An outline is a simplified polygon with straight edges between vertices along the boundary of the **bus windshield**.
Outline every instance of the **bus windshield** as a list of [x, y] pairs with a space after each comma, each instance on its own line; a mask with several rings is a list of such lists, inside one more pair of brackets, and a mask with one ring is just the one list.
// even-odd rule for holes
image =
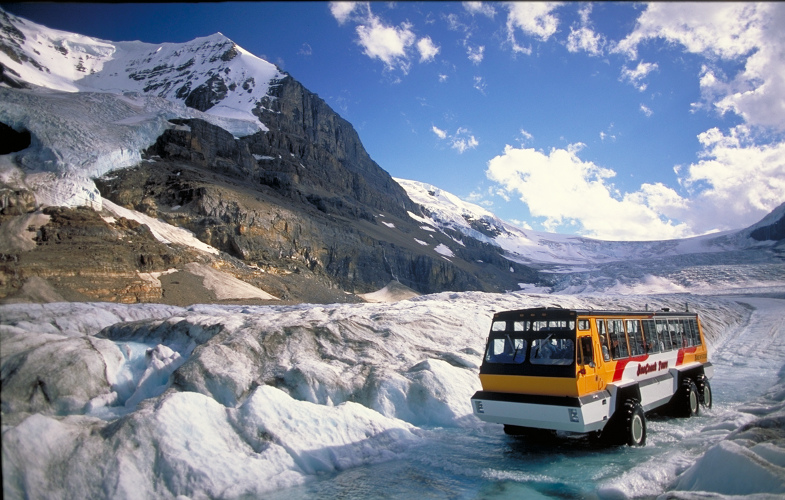
[[485, 357], [486, 363], [499, 364], [518, 364], [529, 363], [533, 365], [572, 365], [575, 360], [575, 326], [574, 321], [558, 321], [535, 320], [531, 321], [498, 321], [493, 324]]

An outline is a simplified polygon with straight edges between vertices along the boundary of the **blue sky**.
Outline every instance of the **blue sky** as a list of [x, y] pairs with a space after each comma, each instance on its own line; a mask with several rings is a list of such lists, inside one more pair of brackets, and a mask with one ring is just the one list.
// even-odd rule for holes
[[427, 182], [477, 204], [525, 228], [615, 240], [676, 238], [751, 225], [785, 201], [785, 6], [777, 3], [505, 3], [445, 2], [419, 3], [230, 2], [187, 4], [3, 4], [6, 10], [47, 26], [114, 41], [183, 42], [220, 31], [243, 48], [283, 68], [354, 125], [371, 157], [393, 176]]

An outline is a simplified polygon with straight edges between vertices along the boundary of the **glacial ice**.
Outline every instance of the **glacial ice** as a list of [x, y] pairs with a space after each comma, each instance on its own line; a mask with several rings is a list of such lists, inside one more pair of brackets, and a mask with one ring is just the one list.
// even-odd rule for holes
[[[394, 303], [353, 305], [245, 306], [198, 305], [187, 308], [157, 305], [87, 304], [0, 305], [3, 385], [3, 485], [5, 498], [38, 497], [220, 497], [257, 496], [269, 491], [303, 483], [320, 474], [392, 459], [419, 443], [429, 428], [478, 428], [483, 425], [472, 416], [468, 398], [480, 387], [477, 372], [491, 314], [496, 310], [536, 306], [592, 307], [599, 308], [682, 307], [685, 301], [701, 314], [712, 344], [722, 344], [750, 313], [733, 300], [680, 294], [655, 296], [561, 296], [514, 293], [502, 295], [471, 292], [437, 294]], [[782, 446], [760, 438], [769, 429], [777, 429], [782, 405], [774, 401], [758, 408], [761, 415], [705, 430], [726, 435], [732, 426], [741, 426], [732, 443], [716, 445], [674, 484], [679, 496], [701, 489], [718, 468], [715, 461], [730, 461], [734, 470], [748, 470], [765, 482], [756, 492], [781, 492]], [[28, 396], [40, 383], [36, 376], [54, 388], [34, 406]], [[626, 475], [628, 488], [641, 481], [660, 492], [666, 486], [645, 474], [634, 480]], [[724, 495], [745, 492], [715, 482], [714, 492]], [[53, 352], [67, 353], [71, 368], [53, 362]], [[621, 490], [600, 489], [611, 497]], [[782, 400], [785, 389], [771, 392]]]

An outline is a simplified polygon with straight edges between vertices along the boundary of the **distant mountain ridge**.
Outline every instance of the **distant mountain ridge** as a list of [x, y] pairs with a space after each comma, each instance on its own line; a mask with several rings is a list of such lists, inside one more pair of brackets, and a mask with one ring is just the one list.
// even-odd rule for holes
[[[732, 278], [738, 282], [785, 283], [782, 267], [782, 207], [749, 230], [682, 240], [655, 242], [609, 242], [523, 230], [432, 185], [393, 178], [369, 157], [353, 127], [292, 77], [244, 50], [219, 33], [180, 44], [106, 41], [50, 29], [0, 11], [0, 134], [14, 135], [20, 151], [0, 156], [0, 236], [8, 234], [8, 241], [34, 240], [33, 250], [28, 243], [0, 248], [0, 298], [20, 292], [28, 278], [46, 279], [66, 297], [82, 285], [70, 278], [81, 265], [97, 277], [79, 289], [79, 296], [103, 300], [181, 302], [211, 298], [183, 291], [183, 283], [198, 283], [201, 278], [187, 275], [193, 261], [208, 262], [286, 302], [360, 300], [359, 294], [378, 291], [393, 281], [419, 293], [473, 290], [589, 291], [652, 282], [680, 290], [693, 285], [691, 268], [755, 264], [754, 279]], [[103, 210], [102, 199], [186, 230], [221, 253], [218, 257], [159, 241], [138, 222], [124, 222]], [[138, 255], [124, 253], [122, 264], [78, 260], [82, 255], [68, 254], [73, 261], [65, 266], [62, 254], [98, 245], [92, 253], [109, 259], [123, 239], [133, 241]], [[709, 286], [729, 273], [698, 273]], [[44, 211], [49, 218], [28, 222], [46, 206], [63, 207]], [[80, 206], [92, 207], [103, 216], [87, 214]]]

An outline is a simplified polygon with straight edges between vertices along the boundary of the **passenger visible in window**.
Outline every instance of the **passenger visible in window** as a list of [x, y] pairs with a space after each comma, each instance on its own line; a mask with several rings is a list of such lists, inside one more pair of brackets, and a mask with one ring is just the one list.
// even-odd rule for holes
[[601, 349], [604, 361], [606, 361], [606, 362], [610, 360], [610, 356], [607, 344], [607, 340], [605, 336], [601, 336], [600, 338], [601, 342]]

